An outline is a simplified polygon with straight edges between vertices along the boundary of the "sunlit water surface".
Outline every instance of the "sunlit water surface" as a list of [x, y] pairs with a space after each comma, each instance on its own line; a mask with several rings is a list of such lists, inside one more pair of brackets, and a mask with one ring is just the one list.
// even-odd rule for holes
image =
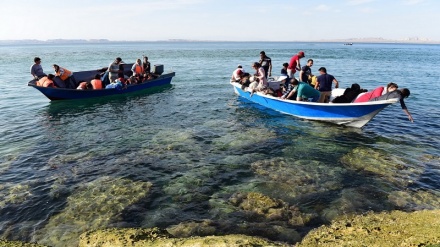
[[[153, 43], [87, 44], [0, 46], [0, 103], [0, 236], [12, 240], [36, 241], [46, 245], [63, 246], [76, 244], [79, 234], [85, 231], [113, 227], [169, 227], [181, 223], [210, 221], [220, 233], [246, 233], [291, 242], [295, 240], [249, 228], [266, 228], [292, 230], [304, 234], [310, 229], [345, 214], [398, 209], [408, 211], [439, 207], [440, 177], [438, 71], [440, 64], [440, 45], [370, 44], [355, 44], [349, 47], [338, 43], [189, 43], [158, 42]], [[228, 82], [232, 72], [239, 63], [251, 73], [251, 63], [258, 60], [261, 49], [272, 58], [274, 75], [278, 75], [283, 63], [299, 50], [304, 50], [307, 58], [314, 59], [313, 73], [322, 65], [338, 79], [342, 88], [358, 83], [364, 88], [371, 89], [392, 81], [411, 90], [411, 96], [405, 101], [416, 122], [410, 123], [397, 103], [384, 110], [361, 130], [302, 120], [267, 109], [237, 97]], [[132, 95], [79, 101], [51, 102], [34, 89], [25, 85], [30, 79], [29, 70], [34, 56], [41, 57], [44, 70], [49, 74], [54, 63], [74, 71], [103, 68], [119, 55], [126, 62], [133, 62], [143, 55], [148, 55], [152, 64], [165, 64], [165, 72], [176, 71], [172, 85]], [[250, 197], [250, 192], [276, 200], [299, 212], [300, 223], [287, 216], [274, 220], [270, 217], [249, 217], [262, 212], [252, 212], [236, 202], [237, 198]]]

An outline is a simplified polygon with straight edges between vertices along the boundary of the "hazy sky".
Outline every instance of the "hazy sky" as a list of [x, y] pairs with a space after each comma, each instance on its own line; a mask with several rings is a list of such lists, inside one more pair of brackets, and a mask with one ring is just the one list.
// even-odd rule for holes
[[50, 39], [98, 39], [121, 40], [156, 40], [179, 39], [204, 40], [256, 41], [300, 41], [330, 39], [367, 38], [403, 39], [417, 37], [440, 41], [440, 0], [259, 0], [86, 0], [56, 0], [3, 0], [1, 4], [0, 27], [0, 40], [31, 39], [45, 40]]

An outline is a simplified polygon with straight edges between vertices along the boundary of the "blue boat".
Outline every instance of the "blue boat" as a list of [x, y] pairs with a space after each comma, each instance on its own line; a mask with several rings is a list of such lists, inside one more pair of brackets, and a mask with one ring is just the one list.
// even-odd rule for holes
[[[128, 85], [123, 89], [115, 89], [117, 88], [94, 90], [83, 90], [64, 88], [41, 87], [36, 85], [37, 80], [32, 80], [28, 82], [28, 86], [35, 88], [51, 100], [61, 100], [82, 99], [107, 96], [114, 95], [126, 94], [130, 93], [137, 92], [155, 87], [165, 86], [170, 84], [172, 79], [175, 75], [175, 72], [167, 73], [163, 74], [161, 72], [157, 74], [157, 78], [149, 80], [139, 84], [132, 84]], [[97, 73], [103, 70], [91, 70], [89, 71], [72, 72], [72, 76], [76, 82], [82, 81], [91, 81]], [[124, 64], [124, 74], [130, 74], [132, 64]]]
[[397, 102], [397, 99], [391, 99], [383, 101], [378, 101], [358, 103], [339, 103], [341, 104], [308, 102], [302, 101], [286, 100], [259, 92], [254, 93], [252, 97], [250, 92], [241, 89], [241, 84], [233, 82], [231, 83], [234, 88], [236, 94], [246, 99], [271, 109], [300, 118], [310, 120], [322, 121], [340, 125], [361, 128], [365, 125], [384, 108], [392, 104]]

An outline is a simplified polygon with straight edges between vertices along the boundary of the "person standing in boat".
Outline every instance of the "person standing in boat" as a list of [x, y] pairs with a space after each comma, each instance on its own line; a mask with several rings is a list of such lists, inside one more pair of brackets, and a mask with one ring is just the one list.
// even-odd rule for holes
[[31, 66], [30, 71], [30, 72], [34, 79], [39, 79], [47, 75], [43, 72], [43, 69], [41, 65], [41, 59], [39, 57], [35, 57], [34, 60], [34, 64]]
[[412, 122], [414, 121], [404, 102], [404, 98], [408, 98], [410, 94], [410, 93], [409, 89], [405, 88], [403, 88], [403, 89], [391, 91], [381, 96], [374, 98], [368, 101], [376, 101], [392, 99], [397, 99], [400, 101], [401, 107], [406, 115], [407, 115], [409, 120]]
[[148, 58], [147, 56], [143, 56], [143, 62], [142, 64], [145, 75], [146, 73], [147, 75], [151, 73], [151, 65], [149, 61], [148, 62]]
[[57, 65], [58, 64], [53, 64], [53, 67], [55, 72], [55, 76], [61, 79], [65, 84], [67, 86], [70, 88], [74, 88], [76, 87], [75, 82], [71, 80], [72, 73], [71, 71]]
[[266, 57], [265, 51], [261, 51], [260, 54], [260, 59], [259, 63], [264, 70], [265, 72], [265, 74], [266, 80], [268, 76], [271, 76], [272, 66], [271, 58], [267, 56]]
[[299, 77], [300, 81], [305, 82], [310, 84], [309, 81], [309, 77], [313, 76], [312, 75], [311, 68], [313, 65], [313, 59], [308, 59], [307, 64], [304, 66], [302, 68], [300, 72]]
[[281, 72], [281, 76], [285, 76], [288, 77], [288, 71], [287, 73], [288, 65], [290, 64], [286, 63], [284, 63], [283, 62], [282, 67], [280, 74]]
[[123, 63], [121, 58], [119, 57], [117, 57], [114, 62], [111, 63], [108, 68], [110, 82], [114, 82], [118, 77], [118, 73], [123, 71], [120, 71], [120, 65]]
[[319, 102], [322, 103], [328, 103], [331, 95], [332, 87], [332, 83], [335, 83], [335, 88], [339, 88], [339, 83], [333, 75], [327, 74], [326, 68], [325, 67], [321, 67], [318, 71], [319, 71], [321, 75], [317, 77], [317, 81], [315, 85], [315, 89], [318, 89], [321, 94], [320, 97]]
[[300, 51], [290, 59], [289, 65], [287, 69], [288, 76], [289, 78], [293, 78], [297, 70], [301, 70], [300, 59], [305, 57], [305, 53], [302, 51]]

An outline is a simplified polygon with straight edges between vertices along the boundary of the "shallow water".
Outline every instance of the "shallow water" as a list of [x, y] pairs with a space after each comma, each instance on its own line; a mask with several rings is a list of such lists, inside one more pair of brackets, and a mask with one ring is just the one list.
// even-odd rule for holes
[[[193, 43], [153, 43], [88, 44], [0, 46], [0, 84], [3, 89], [1, 96], [0, 127], [0, 236], [15, 240], [37, 241], [46, 245], [61, 246], [74, 244], [82, 231], [110, 227], [165, 227], [195, 221], [211, 220], [223, 226], [222, 232], [233, 233], [239, 229], [248, 234], [260, 235], [277, 240], [293, 241], [258, 231], [245, 230], [235, 227], [243, 223], [277, 226], [305, 233], [311, 228], [344, 214], [399, 209], [407, 211], [440, 207], [438, 181], [440, 177], [439, 122], [438, 76], [433, 69], [439, 67], [440, 45], [372, 44], [357, 44], [346, 46], [336, 43]], [[238, 63], [251, 72], [251, 63], [258, 60], [261, 49], [271, 57], [274, 65], [273, 74], [277, 75], [283, 62], [287, 62], [293, 53], [304, 49], [307, 58], [314, 58], [313, 73], [322, 65], [341, 82], [343, 89], [357, 82], [364, 88], [371, 89], [392, 81], [412, 91], [406, 103], [415, 120], [412, 124], [397, 104], [387, 108], [361, 130], [302, 120], [267, 109], [237, 97], [228, 83], [230, 75]], [[51, 64], [56, 63], [74, 71], [105, 67], [118, 55], [126, 62], [132, 62], [143, 54], [148, 55], [152, 64], [165, 64], [165, 71], [176, 71], [171, 86], [127, 96], [64, 102], [51, 102], [34, 89], [25, 85], [30, 80], [29, 69], [34, 56], [40, 56], [45, 73], [51, 72]], [[304, 218], [312, 219], [296, 225], [287, 219], [280, 220], [256, 219], [248, 216], [250, 211], [230, 203], [236, 193], [256, 192], [298, 208]]]

